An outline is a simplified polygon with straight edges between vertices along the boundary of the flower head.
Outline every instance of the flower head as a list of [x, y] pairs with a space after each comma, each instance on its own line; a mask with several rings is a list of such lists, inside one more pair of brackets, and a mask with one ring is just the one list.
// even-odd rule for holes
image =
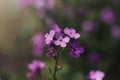
[[55, 30], [50, 30], [50, 32], [45, 34], [45, 40], [46, 44], [50, 44], [52, 41], [55, 34]]
[[78, 39], [80, 36], [80, 34], [75, 32], [77, 31], [76, 30], [72, 28], [65, 28], [64, 31], [64, 33], [70, 37], [71, 38]]
[[84, 48], [83, 47], [79, 47], [79, 43], [80, 42], [77, 41], [73, 42], [70, 46], [70, 55], [75, 58], [77, 58], [84, 52]]
[[89, 78], [91, 80], [103, 80], [103, 79], [105, 75], [105, 73], [99, 70], [91, 70], [89, 73], [88, 79]]
[[45, 46], [45, 41], [44, 34], [40, 33], [35, 34], [32, 38], [31, 41], [33, 47], [33, 51], [34, 55], [41, 56], [42, 54], [42, 52]]
[[30, 72], [28, 72], [26, 76], [29, 78], [31, 78], [35, 77], [35, 75], [38, 69], [41, 69], [45, 67], [45, 63], [41, 61], [33, 60], [32, 63], [28, 64], [28, 69], [29, 67]]

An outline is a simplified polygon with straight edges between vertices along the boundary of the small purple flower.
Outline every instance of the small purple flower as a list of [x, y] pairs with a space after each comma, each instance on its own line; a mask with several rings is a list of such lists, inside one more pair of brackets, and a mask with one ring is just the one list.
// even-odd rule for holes
[[34, 55], [41, 56], [42, 56], [42, 53], [45, 46], [45, 41], [44, 34], [40, 33], [37, 33], [32, 37], [31, 42], [33, 47], [33, 51]]
[[76, 30], [72, 28], [65, 28], [64, 31], [65, 34], [69, 36], [70, 36], [70, 38], [78, 39], [80, 36], [80, 34], [75, 32], [77, 31]]
[[105, 73], [99, 70], [91, 70], [89, 73], [88, 79], [89, 78], [91, 80], [103, 80], [103, 79], [105, 75]]
[[38, 69], [36, 68], [39, 68], [41, 69], [45, 67], [45, 63], [41, 61], [33, 60], [32, 63], [28, 64], [28, 68], [33, 72], [34, 72]]
[[66, 37], [63, 38], [61, 35], [55, 42], [54, 40], [54, 44], [58, 46], [59, 45], [64, 48], [65, 46], [66, 48], [67, 44], [70, 40], [70, 38], [66, 36]]
[[35, 77], [35, 76], [37, 69], [43, 69], [45, 67], [45, 63], [41, 61], [33, 60], [32, 63], [28, 64], [28, 69], [29, 67], [30, 72], [28, 72], [26, 76], [29, 78], [31, 78]]
[[55, 34], [55, 30], [50, 30], [50, 32], [45, 34], [45, 40], [46, 44], [50, 44], [52, 41]]
[[93, 22], [89, 21], [84, 21], [82, 24], [82, 30], [85, 32], [90, 32], [94, 30], [95, 28], [94, 29], [95, 26]]
[[48, 46], [49, 51], [48, 52], [47, 54], [46, 52], [46, 57], [47, 57], [54, 56], [52, 57], [56, 56], [55, 51], [54, 53], [55, 47], [56, 46], [52, 43], [51, 42]]
[[111, 29], [111, 33], [114, 38], [119, 39], [120, 39], [120, 27], [117, 25], [113, 26]]
[[77, 41], [73, 42], [70, 46], [70, 55], [75, 58], [77, 58], [84, 52], [84, 48], [83, 47], [79, 47], [79, 43], [80, 42]]
[[100, 16], [101, 18], [104, 22], [109, 24], [114, 23], [115, 19], [114, 13], [113, 12], [110, 8], [106, 7], [107, 8], [102, 9], [100, 13]]

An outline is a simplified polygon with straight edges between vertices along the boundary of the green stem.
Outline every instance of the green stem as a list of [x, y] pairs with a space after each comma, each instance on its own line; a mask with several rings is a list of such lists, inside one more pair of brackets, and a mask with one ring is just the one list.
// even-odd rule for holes
[[53, 80], [57, 80], [57, 73], [58, 61], [61, 53], [63, 49], [61, 49], [60, 53], [59, 51], [56, 57], [54, 70], [53, 76]]

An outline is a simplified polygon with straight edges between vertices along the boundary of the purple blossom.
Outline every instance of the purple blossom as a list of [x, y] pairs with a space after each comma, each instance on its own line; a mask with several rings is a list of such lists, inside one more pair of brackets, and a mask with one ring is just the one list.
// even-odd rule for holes
[[55, 47], [56, 46], [52, 43], [50, 43], [48, 47], [49, 50], [47, 54], [46, 53], [46, 57], [47, 57], [54, 56], [52, 57], [56, 56], [55, 51], [54, 53]]
[[45, 46], [45, 41], [44, 34], [40, 33], [37, 33], [32, 37], [31, 42], [33, 47], [33, 51], [34, 55], [41, 56], [42, 56], [42, 53]]
[[100, 57], [99, 53], [98, 53], [94, 51], [92, 52], [90, 52], [88, 56], [88, 62], [95, 64], [98, 64], [100, 61]]
[[116, 25], [112, 27], [111, 30], [111, 34], [114, 38], [119, 39], [120, 39], [120, 27], [117, 25]]
[[50, 44], [52, 41], [55, 34], [55, 30], [50, 30], [50, 32], [45, 34], [45, 40], [46, 44]]
[[79, 47], [79, 43], [80, 42], [76, 41], [71, 44], [70, 45], [70, 55], [75, 58], [77, 58], [84, 52], [84, 48], [83, 47]]
[[54, 44], [58, 46], [59, 45], [64, 48], [65, 46], [66, 48], [67, 44], [70, 40], [70, 38], [66, 36], [66, 37], [63, 38], [61, 35], [55, 42], [54, 40]]
[[88, 79], [89, 78], [91, 80], [103, 80], [103, 79], [105, 75], [105, 73], [99, 70], [91, 70], [89, 73]]
[[93, 32], [91, 31], [95, 30], [95, 24], [93, 22], [89, 21], [84, 21], [82, 24], [82, 30], [85, 32]]
[[107, 8], [103, 8], [100, 13], [100, 16], [101, 18], [104, 22], [109, 24], [114, 23], [115, 19], [114, 13], [113, 12], [110, 8], [106, 7]]
[[64, 33], [70, 37], [71, 38], [78, 39], [80, 36], [80, 34], [75, 32], [77, 31], [76, 30], [72, 28], [65, 28], [64, 31]]
[[35, 77], [35, 76], [37, 69], [43, 69], [45, 67], [45, 63], [41, 61], [33, 60], [32, 63], [28, 64], [28, 69], [29, 67], [30, 72], [28, 72], [26, 76], [29, 78], [31, 78]]

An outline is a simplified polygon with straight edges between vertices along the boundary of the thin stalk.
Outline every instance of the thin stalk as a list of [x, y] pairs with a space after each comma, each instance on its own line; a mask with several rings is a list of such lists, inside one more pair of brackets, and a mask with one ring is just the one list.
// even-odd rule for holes
[[57, 80], [57, 72], [58, 62], [60, 55], [63, 50], [62, 48], [60, 52], [59, 51], [56, 57], [54, 70], [53, 76], [53, 80]]

